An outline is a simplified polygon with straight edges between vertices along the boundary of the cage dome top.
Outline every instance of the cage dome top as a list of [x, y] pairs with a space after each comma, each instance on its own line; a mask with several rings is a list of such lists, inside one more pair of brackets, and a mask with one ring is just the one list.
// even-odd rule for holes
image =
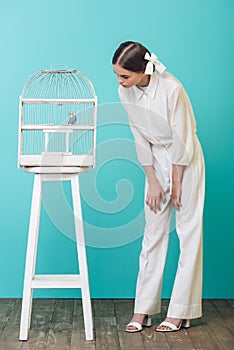
[[94, 98], [95, 94], [94, 88], [91, 82], [87, 76], [79, 71], [75, 69], [51, 69], [49, 70], [41, 70], [32, 75], [26, 82], [22, 94], [22, 98], [35, 99], [87, 99]]

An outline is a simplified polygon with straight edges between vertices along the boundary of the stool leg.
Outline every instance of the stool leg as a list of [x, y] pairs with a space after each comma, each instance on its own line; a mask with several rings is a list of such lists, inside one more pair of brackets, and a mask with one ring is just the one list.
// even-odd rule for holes
[[28, 330], [30, 327], [31, 318], [32, 300], [33, 291], [32, 288], [32, 279], [35, 273], [36, 256], [38, 236], [39, 225], [40, 219], [40, 214], [42, 191], [42, 184], [41, 179], [39, 174], [35, 174], [33, 192], [32, 199], [30, 220], [28, 238], [28, 239], [25, 268], [24, 286], [23, 293], [20, 328], [19, 340], [28, 340]]
[[79, 183], [79, 179], [77, 175], [72, 175], [71, 178], [72, 191], [73, 205], [75, 225], [78, 260], [80, 273], [82, 284], [81, 293], [82, 291], [82, 299], [83, 311], [85, 330], [86, 340], [93, 340], [93, 327], [92, 312], [90, 294], [89, 286], [88, 271], [86, 255], [86, 251], [83, 225], [82, 212], [80, 198]]

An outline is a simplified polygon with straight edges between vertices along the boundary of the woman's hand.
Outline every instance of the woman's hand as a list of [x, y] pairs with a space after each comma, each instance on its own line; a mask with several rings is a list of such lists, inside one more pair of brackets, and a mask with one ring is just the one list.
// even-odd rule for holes
[[181, 200], [181, 183], [179, 182], [174, 182], [172, 186], [171, 201], [173, 208], [174, 206], [176, 210], [180, 210], [181, 205], [182, 207]]
[[160, 202], [165, 203], [166, 201], [166, 197], [162, 187], [156, 176], [154, 168], [152, 165], [145, 165], [144, 168], [147, 180], [148, 186], [147, 194], [146, 197], [145, 202], [149, 207], [156, 215], [157, 211], [161, 210], [160, 203]]
[[156, 181], [149, 183], [148, 184], [148, 189], [145, 202], [149, 207], [155, 214], [159, 211], [161, 210], [160, 202], [165, 203], [166, 201], [165, 192], [164, 192], [162, 187], [158, 181], [156, 179]]

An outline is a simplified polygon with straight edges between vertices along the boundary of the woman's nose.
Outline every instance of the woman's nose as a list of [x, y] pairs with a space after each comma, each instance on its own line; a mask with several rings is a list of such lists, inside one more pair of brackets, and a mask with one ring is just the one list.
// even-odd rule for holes
[[123, 83], [123, 78], [119, 77], [118, 80], [119, 85], [120, 84]]

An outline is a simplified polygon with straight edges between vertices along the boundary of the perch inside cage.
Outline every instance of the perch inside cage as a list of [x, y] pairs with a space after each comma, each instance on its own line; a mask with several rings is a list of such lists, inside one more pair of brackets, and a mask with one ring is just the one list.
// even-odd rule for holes
[[82, 73], [76, 70], [69, 70], [43, 70], [36, 73], [26, 82], [20, 99], [19, 114], [19, 151], [18, 160], [19, 166], [86, 166], [95, 166], [96, 121], [97, 107], [97, 98], [91, 81]]

